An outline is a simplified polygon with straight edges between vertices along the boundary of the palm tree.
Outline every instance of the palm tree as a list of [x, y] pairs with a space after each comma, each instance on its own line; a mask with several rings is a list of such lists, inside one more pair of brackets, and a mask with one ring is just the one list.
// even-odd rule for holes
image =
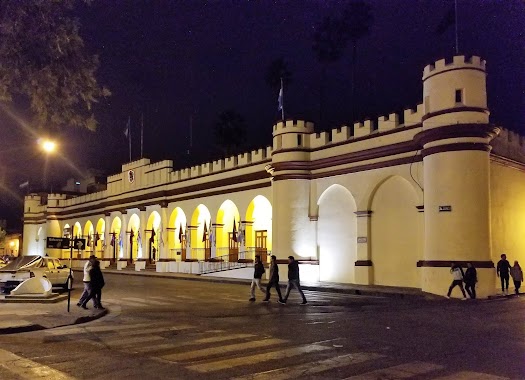
[[220, 113], [217, 121], [214, 126], [214, 130], [215, 142], [216, 144], [225, 156], [230, 156], [234, 151], [239, 149], [245, 143], [247, 127], [243, 117], [238, 113], [232, 110], [227, 110]]
[[352, 80], [351, 95], [351, 121], [354, 121], [355, 81], [355, 75], [357, 55], [357, 42], [369, 33], [374, 20], [372, 12], [371, 6], [363, 1], [354, 1], [349, 3], [343, 12], [344, 28], [348, 39], [352, 45], [352, 75], [351, 82]]

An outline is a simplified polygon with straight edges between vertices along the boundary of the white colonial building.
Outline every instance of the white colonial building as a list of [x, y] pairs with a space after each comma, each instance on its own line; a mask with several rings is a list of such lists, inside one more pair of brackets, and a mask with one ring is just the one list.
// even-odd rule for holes
[[47, 237], [82, 237], [88, 240], [87, 250], [74, 253], [74, 259], [84, 259], [91, 254], [123, 267], [133, 262], [139, 269], [154, 261], [157, 271], [210, 272], [229, 263], [250, 262], [255, 254], [273, 253], [281, 260], [292, 254], [300, 258], [306, 279], [330, 282], [410, 287], [438, 294], [445, 293], [451, 280], [449, 270], [450, 262], [472, 262], [478, 269], [478, 293], [483, 297], [496, 291], [495, 263], [503, 251], [513, 260], [525, 261], [525, 158], [523, 137], [491, 124], [487, 106], [485, 62], [478, 57], [455, 56], [451, 61], [440, 60], [424, 68], [422, 103], [400, 115], [394, 114], [316, 134], [313, 123], [289, 120], [278, 122], [273, 128], [273, 146], [175, 171], [171, 161], [152, 162], [143, 159], [122, 165], [122, 172], [108, 177], [106, 190], [79, 196], [63, 194], [32, 194], [25, 197], [23, 254], [46, 254], [69, 258], [69, 250], [45, 249]]

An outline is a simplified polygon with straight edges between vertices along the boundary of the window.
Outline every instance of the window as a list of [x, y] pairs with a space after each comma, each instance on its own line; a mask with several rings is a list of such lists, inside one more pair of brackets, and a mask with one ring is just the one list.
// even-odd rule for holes
[[458, 103], [463, 103], [463, 90], [461, 89], [456, 89], [455, 92], [455, 102]]
[[298, 147], [302, 146], [302, 135], [298, 134], [297, 137], [297, 146], [300, 146]]

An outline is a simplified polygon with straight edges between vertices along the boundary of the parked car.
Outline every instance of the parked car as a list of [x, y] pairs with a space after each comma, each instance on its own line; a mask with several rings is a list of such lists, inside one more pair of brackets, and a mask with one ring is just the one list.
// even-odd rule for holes
[[18, 256], [15, 260], [10, 262], [5, 266], [0, 269], [0, 287], [5, 292], [9, 292], [24, 281], [32, 277], [44, 277], [48, 279], [54, 287], [62, 287], [67, 289], [68, 283], [68, 277], [70, 272], [69, 268], [61, 263], [59, 259], [55, 258], [38, 256]]

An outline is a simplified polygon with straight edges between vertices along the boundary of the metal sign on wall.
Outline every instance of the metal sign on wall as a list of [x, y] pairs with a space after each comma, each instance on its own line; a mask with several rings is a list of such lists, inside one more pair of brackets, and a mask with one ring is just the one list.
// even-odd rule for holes
[[69, 248], [70, 240], [69, 238], [57, 237], [48, 237], [46, 243], [46, 248], [51, 249], [65, 249]]

